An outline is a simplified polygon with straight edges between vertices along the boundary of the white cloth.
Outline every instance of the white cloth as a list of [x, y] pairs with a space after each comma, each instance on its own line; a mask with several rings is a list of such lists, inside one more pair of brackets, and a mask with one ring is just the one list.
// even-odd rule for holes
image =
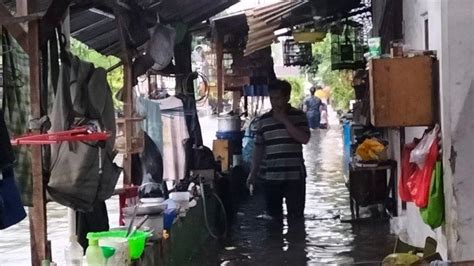
[[186, 140], [189, 139], [189, 135], [184, 113], [183, 104], [181, 100], [173, 96], [167, 98], [162, 100], [155, 100], [160, 106], [162, 118], [162, 123], [163, 133], [162, 137], [163, 141], [163, 180], [167, 182], [169, 188], [173, 182], [177, 182], [185, 177], [186, 162], [185, 145]]
[[326, 110], [322, 110], [321, 113], [320, 125], [321, 124], [328, 124], [328, 114]]

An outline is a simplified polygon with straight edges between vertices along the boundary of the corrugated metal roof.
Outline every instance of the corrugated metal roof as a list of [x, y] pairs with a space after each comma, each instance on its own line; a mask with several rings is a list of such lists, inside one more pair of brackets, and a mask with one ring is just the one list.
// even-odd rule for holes
[[245, 56], [271, 45], [275, 38], [274, 31], [281, 28], [288, 27], [315, 20], [312, 17], [316, 15], [325, 17], [346, 12], [360, 5], [361, 0], [282, 0], [279, 2], [259, 7], [246, 11], [247, 18], [247, 22], [249, 29], [247, 47], [246, 45]]
[[294, 1], [288, 0], [253, 9], [246, 12], [247, 18], [247, 23], [249, 27], [247, 47], [244, 52], [246, 56], [266, 47], [270, 46], [275, 38], [274, 31], [278, 29], [282, 24], [283, 19], [291, 14], [294, 10], [306, 6], [310, 3], [306, 0], [300, 1]]
[[[107, 55], [118, 55], [120, 52], [119, 35], [116, 22], [113, 16], [97, 9], [77, 9], [71, 8], [71, 36], [79, 40], [100, 53]], [[239, 1], [237, 0], [153, 0], [147, 1], [150, 9], [158, 14], [163, 22], [183, 22], [190, 27], [207, 19], [224, 10]]]
[[[85, 7], [82, 1], [78, 1], [70, 7], [70, 18], [71, 36], [79, 40], [100, 53], [107, 55], [118, 55], [120, 52], [119, 34], [114, 15], [98, 8], [91, 8]], [[161, 20], [166, 23], [171, 22], [183, 22], [190, 27], [219, 13], [240, 0], [148, 0], [146, 1], [136, 1], [139, 3], [145, 5], [144, 9], [154, 11], [159, 15]], [[40, 11], [46, 11], [53, 0], [40, 0]], [[0, 2], [4, 4], [14, 12], [16, 7], [14, 0], [1, 0]], [[89, 1], [89, 6], [94, 1]]]

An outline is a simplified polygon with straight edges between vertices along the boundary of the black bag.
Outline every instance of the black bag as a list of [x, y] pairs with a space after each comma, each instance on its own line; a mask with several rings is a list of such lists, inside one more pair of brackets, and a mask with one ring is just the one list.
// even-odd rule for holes
[[16, 224], [21, 221], [26, 217], [26, 213], [22, 203], [20, 195], [17, 187], [15, 181], [13, 168], [7, 166], [2, 172], [2, 178], [0, 181], [0, 229], [4, 229]]

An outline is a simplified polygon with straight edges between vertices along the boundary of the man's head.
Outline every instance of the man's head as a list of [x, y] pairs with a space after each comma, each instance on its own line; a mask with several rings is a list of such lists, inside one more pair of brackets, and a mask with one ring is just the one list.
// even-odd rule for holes
[[269, 90], [270, 100], [272, 107], [273, 110], [278, 111], [282, 111], [286, 109], [287, 108], [291, 93], [291, 84], [286, 81], [280, 80], [276, 80], [269, 84]]
[[315, 88], [314, 86], [310, 88], [310, 94], [313, 95], [314, 95], [314, 94], [316, 90], [316, 86]]

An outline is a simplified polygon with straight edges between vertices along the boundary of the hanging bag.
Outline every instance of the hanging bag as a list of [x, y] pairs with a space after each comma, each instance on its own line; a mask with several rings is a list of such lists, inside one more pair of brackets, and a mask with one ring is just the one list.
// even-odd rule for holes
[[20, 222], [26, 217], [26, 213], [22, 203], [20, 195], [17, 187], [15, 181], [13, 168], [9, 167], [2, 170], [2, 176], [0, 179], [0, 229], [4, 229], [9, 227]]
[[424, 136], [411, 153], [410, 158], [410, 163], [416, 164], [416, 169], [412, 175], [408, 178], [407, 184], [413, 201], [417, 207], [422, 208], [426, 207], [428, 203], [429, 189], [430, 187], [432, 174], [438, 157], [438, 139], [437, 137], [439, 129], [438, 124], [433, 130]]
[[423, 221], [433, 229], [440, 227], [444, 221], [444, 212], [445, 214], [444, 205], [444, 197], [442, 166], [441, 162], [437, 160], [435, 170], [433, 171], [428, 201], [428, 204], [426, 208], [420, 208], [420, 213]]
[[409, 179], [415, 172], [418, 167], [414, 164], [410, 163], [410, 154], [412, 150], [416, 147], [415, 140], [414, 142], [404, 145], [402, 152], [401, 159], [401, 176], [398, 182], [398, 187], [399, 195], [402, 200], [406, 202], [412, 202], [413, 200], [410, 190], [407, 184]]

